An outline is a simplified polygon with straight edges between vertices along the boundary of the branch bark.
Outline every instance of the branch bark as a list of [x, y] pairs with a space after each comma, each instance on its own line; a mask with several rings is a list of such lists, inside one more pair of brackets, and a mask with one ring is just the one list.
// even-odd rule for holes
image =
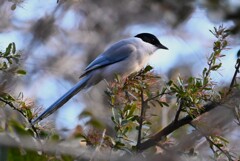
[[184, 101], [180, 100], [180, 103], [177, 111], [174, 119], [174, 122], [177, 122], [179, 118], [181, 112], [183, 108], [183, 102]]
[[158, 142], [162, 140], [162, 138], [168, 135], [177, 129], [187, 124], [191, 123], [191, 121], [205, 113], [213, 109], [223, 103], [215, 102], [211, 102], [213, 103], [205, 104], [207, 105], [203, 106], [203, 109], [197, 117], [193, 118], [193, 116], [188, 115], [177, 121], [176, 122], [174, 121], [167, 126], [163, 129], [158, 132], [147, 140], [139, 145], [139, 150], [143, 151], [153, 146], [157, 145]]
[[144, 112], [145, 108], [144, 110], [146, 103], [144, 100], [143, 90], [142, 92], [141, 90], [141, 110], [139, 124], [138, 134], [137, 145], [136, 146], [138, 150], [139, 148], [139, 147], [141, 144], [141, 137], [142, 129], [144, 114]]

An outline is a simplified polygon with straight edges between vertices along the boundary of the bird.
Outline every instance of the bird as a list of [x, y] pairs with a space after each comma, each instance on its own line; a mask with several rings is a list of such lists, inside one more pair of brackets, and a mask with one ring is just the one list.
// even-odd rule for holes
[[110, 81], [114, 79], [118, 75], [123, 78], [127, 78], [131, 74], [140, 70], [146, 66], [148, 62], [150, 57], [153, 53], [159, 49], [163, 49], [168, 50], [168, 48], [162, 44], [160, 42], [156, 36], [150, 33], [140, 33], [135, 36], [121, 40], [113, 44], [109, 47], [103, 52], [99, 55], [88, 65], [80, 76], [80, 80], [68, 91], [61, 97], [50, 106], [46, 110], [33, 120], [31, 121], [32, 125], [37, 124], [37, 123], [50, 115], [61, 107], [75, 95], [83, 89], [86, 89], [95, 85], [102, 80]]

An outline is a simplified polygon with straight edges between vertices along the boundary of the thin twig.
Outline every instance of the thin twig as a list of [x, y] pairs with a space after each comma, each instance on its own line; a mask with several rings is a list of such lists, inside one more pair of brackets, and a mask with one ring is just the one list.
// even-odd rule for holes
[[[232, 157], [231, 156], [228, 152], [224, 150], [211, 140], [209, 136], [205, 135], [202, 131], [201, 133], [201, 130], [191, 123], [189, 123], [189, 124], [204, 136], [209, 143], [210, 144], [214, 145], [214, 146], [218, 149], [227, 157], [229, 161], [233, 161]], [[210, 148], [214, 151], [212, 152], [215, 152], [214, 149]]]
[[145, 102], [148, 102], [157, 98], [158, 97], [160, 97], [166, 94], [170, 94], [174, 92], [162, 92], [164, 93], [160, 93], [156, 95], [145, 100]]
[[8, 105], [13, 109], [17, 111], [25, 118], [27, 117], [24, 113], [24, 112], [14, 106], [12, 102], [4, 100], [5, 99], [0, 98], [0, 102], [1, 101]]
[[174, 122], [177, 122], [179, 118], [179, 116], [182, 110], [183, 106], [183, 102], [184, 101], [180, 100], [180, 103], [177, 111], [174, 119]]
[[101, 140], [99, 146], [97, 146], [91, 157], [89, 161], [93, 161], [94, 158], [101, 147], [104, 141], [105, 136], [106, 132], [106, 129], [103, 130], [103, 131]]
[[232, 157], [228, 152], [224, 150], [215, 143], [208, 137], [210, 136], [204, 136], [209, 143], [213, 145], [218, 149], [227, 157], [229, 161], [233, 161]]
[[240, 107], [238, 106], [236, 106], [235, 109], [234, 113], [235, 117], [236, 118], [235, 123], [240, 126]]
[[[37, 139], [37, 140], [40, 139], [40, 136], [38, 132], [37, 131], [36, 127], [32, 124], [31, 123], [30, 119], [29, 121], [28, 119], [30, 126], [34, 132], [35, 136]], [[41, 143], [40, 140], [39, 142]]]
[[0, 101], [4, 102], [6, 104], [12, 108], [12, 109], [17, 111], [27, 120], [30, 125], [30, 126], [32, 129], [36, 138], [39, 139], [40, 136], [39, 135], [35, 126], [31, 124], [31, 120], [27, 118], [27, 115], [21, 110], [14, 106], [12, 102], [4, 100], [5, 99], [0, 98]]
[[142, 91], [141, 89], [141, 110], [139, 122], [138, 136], [137, 141], [137, 145], [136, 146], [138, 150], [138, 146], [139, 147], [141, 143], [141, 138], [142, 128], [144, 113], [144, 109], [146, 102], [147, 101], [144, 101], [143, 89]]
[[236, 69], [232, 79], [231, 83], [229, 87], [228, 94], [230, 93], [234, 86], [236, 79], [237, 73], [239, 73], [240, 63], [240, 58], [238, 58], [236, 62], [235, 69]]

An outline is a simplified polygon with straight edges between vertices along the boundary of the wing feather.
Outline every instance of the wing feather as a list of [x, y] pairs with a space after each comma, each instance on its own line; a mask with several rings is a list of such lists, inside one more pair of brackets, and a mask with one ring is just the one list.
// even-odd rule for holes
[[124, 60], [130, 56], [132, 52], [133, 52], [137, 49], [136, 48], [135, 46], [131, 44], [127, 44], [118, 42], [122, 44], [118, 44], [118, 43], [114, 45], [101, 54], [93, 61], [86, 67], [84, 72], [80, 77], [80, 78], [84, 76], [91, 71], [97, 69], [102, 68], [102, 67], [110, 65]]

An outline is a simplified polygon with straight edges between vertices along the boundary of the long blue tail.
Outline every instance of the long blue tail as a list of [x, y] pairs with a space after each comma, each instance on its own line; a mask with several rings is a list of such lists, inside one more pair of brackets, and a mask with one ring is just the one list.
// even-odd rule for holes
[[90, 78], [91, 76], [89, 75], [87, 76], [86, 76], [82, 79], [73, 87], [66, 93], [55, 102], [40, 115], [35, 119], [31, 122], [32, 124], [33, 125], [37, 123], [50, 115], [57, 110], [62, 106], [70, 99], [86, 86], [87, 82]]

